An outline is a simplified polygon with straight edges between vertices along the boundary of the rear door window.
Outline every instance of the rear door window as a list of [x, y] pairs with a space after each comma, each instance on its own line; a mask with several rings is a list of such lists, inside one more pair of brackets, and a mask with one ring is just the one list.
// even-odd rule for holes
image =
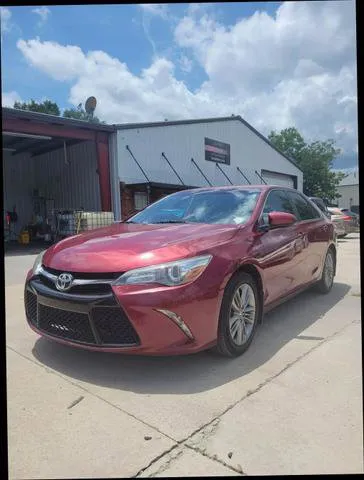
[[303, 196], [295, 192], [287, 191], [287, 197], [292, 201], [293, 205], [297, 212], [298, 218], [300, 221], [314, 220], [322, 218], [318, 210], [311, 205]]

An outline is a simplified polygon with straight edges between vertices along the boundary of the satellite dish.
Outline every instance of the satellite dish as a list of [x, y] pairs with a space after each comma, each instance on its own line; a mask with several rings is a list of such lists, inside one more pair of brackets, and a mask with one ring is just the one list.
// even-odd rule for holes
[[85, 110], [87, 114], [93, 115], [94, 111], [96, 107], [97, 101], [95, 97], [94, 96], [90, 96], [86, 101], [85, 106]]

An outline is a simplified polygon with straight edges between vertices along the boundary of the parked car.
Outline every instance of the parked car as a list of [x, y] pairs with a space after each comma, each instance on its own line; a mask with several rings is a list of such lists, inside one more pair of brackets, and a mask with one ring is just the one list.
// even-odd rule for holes
[[346, 232], [340, 236], [343, 237], [350, 233], [356, 232], [357, 231], [357, 227], [356, 222], [351, 216], [347, 215], [340, 210], [340, 208], [336, 207], [328, 207], [328, 210], [332, 216], [331, 217], [332, 221], [335, 222], [340, 222], [343, 226], [345, 231]]
[[211, 348], [226, 356], [238, 356], [248, 348], [264, 313], [292, 296], [311, 286], [325, 294], [331, 290], [336, 270], [336, 244], [333, 224], [302, 194], [290, 188], [259, 185], [191, 189], [172, 194], [152, 204], [128, 220], [62, 240], [38, 256], [26, 279], [25, 290], [25, 308], [27, 321], [32, 329], [46, 338], [77, 347], [94, 350], [135, 354], [187, 354]]
[[316, 197], [309, 197], [309, 198], [329, 219], [331, 219], [331, 215], [329, 212], [325, 203], [322, 198]]
[[344, 221], [342, 217], [341, 216], [333, 215], [330, 213], [325, 203], [321, 198], [317, 197], [309, 197], [312, 202], [333, 222], [335, 230], [337, 237], [341, 238], [345, 236], [346, 234], [346, 230]]
[[351, 217], [354, 223], [355, 227], [359, 228], [360, 224], [360, 222], [359, 215], [356, 213], [348, 209], [344, 208], [340, 208], [340, 209], [343, 214]]

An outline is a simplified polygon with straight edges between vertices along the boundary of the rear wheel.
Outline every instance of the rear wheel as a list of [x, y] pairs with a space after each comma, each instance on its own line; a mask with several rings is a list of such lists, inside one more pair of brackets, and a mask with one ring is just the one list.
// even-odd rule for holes
[[328, 293], [331, 289], [333, 284], [335, 273], [335, 255], [333, 250], [329, 249], [326, 255], [325, 261], [323, 269], [321, 278], [317, 284], [316, 283], [316, 288], [319, 292], [324, 294]]
[[217, 345], [216, 349], [219, 354], [226, 356], [233, 357], [238, 356], [245, 352], [251, 343], [258, 323], [261, 318], [262, 310], [261, 297], [258, 292], [257, 285], [253, 277], [245, 272], [242, 272], [235, 275], [228, 284], [225, 290], [221, 307], [219, 320]]

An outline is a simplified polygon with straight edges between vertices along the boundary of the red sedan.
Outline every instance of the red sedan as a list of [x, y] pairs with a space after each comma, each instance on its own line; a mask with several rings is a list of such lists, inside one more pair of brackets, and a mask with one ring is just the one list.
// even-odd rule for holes
[[333, 225], [309, 199], [295, 190], [283, 187], [259, 185], [191, 189], [172, 194], [147, 207], [127, 221], [65, 239], [38, 256], [32, 269], [27, 276], [25, 288], [25, 309], [29, 326], [42, 336], [67, 344], [92, 350], [138, 354], [185, 354], [213, 348], [225, 356], [238, 356], [248, 348], [264, 312], [313, 284], [321, 294], [331, 290], [336, 269], [336, 239]]

